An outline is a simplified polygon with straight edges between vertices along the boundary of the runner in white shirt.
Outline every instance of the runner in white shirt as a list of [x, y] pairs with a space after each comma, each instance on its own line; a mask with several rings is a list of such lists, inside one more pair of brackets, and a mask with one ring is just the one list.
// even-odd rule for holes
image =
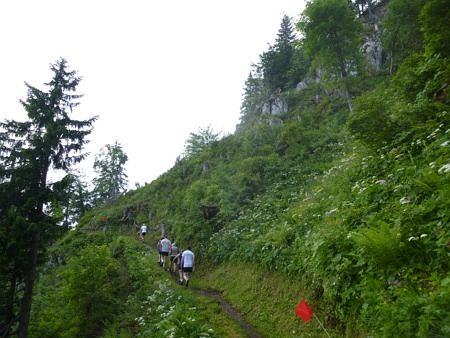
[[181, 267], [183, 278], [180, 282], [182, 285], [185, 281], [185, 286], [187, 287], [189, 283], [190, 274], [194, 271], [195, 267], [195, 256], [193, 252], [191, 251], [191, 247], [187, 247], [189, 248], [183, 252], [181, 258]]
[[144, 241], [144, 238], [147, 232], [147, 226], [143, 224], [140, 228], [140, 230], [138, 232], [139, 239], [142, 241]]

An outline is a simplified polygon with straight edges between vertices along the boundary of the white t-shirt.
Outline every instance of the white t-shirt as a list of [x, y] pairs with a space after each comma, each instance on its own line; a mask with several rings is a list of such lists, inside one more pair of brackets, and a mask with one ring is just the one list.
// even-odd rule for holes
[[185, 267], [193, 267], [195, 257], [193, 252], [189, 250], [185, 250], [182, 254], [182, 266]]
[[169, 252], [169, 249], [171, 245], [171, 241], [166, 238], [165, 237], [162, 241], [161, 239], [161, 252]]
[[141, 234], [142, 233], [146, 233], [147, 231], [147, 226], [146, 225], [142, 225], [140, 229]]

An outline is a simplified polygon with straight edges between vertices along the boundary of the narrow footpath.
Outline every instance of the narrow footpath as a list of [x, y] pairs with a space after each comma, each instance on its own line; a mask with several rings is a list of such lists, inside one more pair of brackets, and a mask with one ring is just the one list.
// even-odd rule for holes
[[[249, 338], [262, 338], [263, 336], [256, 331], [250, 324], [246, 322], [242, 315], [231, 305], [223, 299], [221, 293], [216, 290], [195, 288], [191, 288], [197, 295], [213, 299], [219, 304], [221, 309], [233, 320], [237, 323]], [[144, 246], [146, 246], [149, 250], [153, 251], [153, 249], [149, 243], [143, 242]], [[177, 276], [172, 275], [175, 281], [177, 281]]]
[[218, 302], [222, 310], [230, 316], [233, 320], [239, 324], [239, 325], [244, 331], [249, 338], [262, 338], [262, 336], [258, 333], [256, 331], [252, 326], [245, 321], [241, 314], [228, 303], [223, 299], [220, 292], [215, 290], [193, 289], [197, 294], [203, 296], [214, 299]]

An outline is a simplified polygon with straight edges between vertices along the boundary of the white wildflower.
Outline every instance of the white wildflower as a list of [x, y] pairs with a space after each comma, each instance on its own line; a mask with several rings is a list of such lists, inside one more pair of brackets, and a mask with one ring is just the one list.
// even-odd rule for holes
[[399, 200], [400, 204], [407, 204], [411, 203], [409, 199], [407, 197], [403, 197]]
[[337, 209], [339, 208], [336, 208], [332, 209], [328, 211], [325, 212], [325, 215], [329, 216], [330, 215], [339, 210]]
[[440, 144], [441, 147], [445, 147], [449, 145], [450, 144], [450, 140], [448, 140]]
[[427, 237], [427, 234], [423, 233], [425, 234], [421, 234], [420, 237], [420, 238], [424, 238]]
[[382, 179], [378, 180], [374, 183], [381, 185], [386, 185], [387, 183], [387, 181]]
[[450, 163], [448, 163], [444, 165], [438, 170], [438, 173], [443, 174], [441, 173], [446, 173], [450, 172]]
[[412, 236], [408, 238], [408, 240], [409, 242], [414, 241], [418, 239], [417, 237]]
[[429, 165], [431, 168], [435, 168], [436, 167], [436, 163], [434, 162], [430, 162]]

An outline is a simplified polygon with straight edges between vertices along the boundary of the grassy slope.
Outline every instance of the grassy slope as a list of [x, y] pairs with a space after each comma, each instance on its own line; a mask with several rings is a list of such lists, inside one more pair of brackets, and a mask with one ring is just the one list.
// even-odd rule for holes
[[[435, 101], [435, 90], [441, 88], [450, 71], [446, 60], [413, 59], [398, 76], [357, 101], [350, 125], [353, 133], [367, 143], [361, 144], [348, 134], [345, 123], [347, 116], [341, 99], [323, 94], [318, 105], [312, 99], [318, 92], [291, 92], [291, 111], [283, 117], [285, 124], [274, 128], [263, 122], [213, 144], [200, 154], [183, 160], [148, 186], [129, 193], [117, 202], [86, 214], [79, 224], [82, 229], [106, 227], [107, 231], [133, 231], [132, 221], [149, 223], [156, 235], [162, 222], [167, 224], [170, 237], [175, 238], [181, 247], [192, 245], [203, 267], [202, 278], [194, 278], [193, 284], [220, 289], [231, 303], [241, 310], [251, 323], [269, 337], [300, 335], [318, 336], [320, 331], [316, 324], [304, 326], [293, 316], [293, 309], [301, 297], [309, 300], [328, 329], [338, 336], [444, 336], [449, 332], [450, 313], [447, 307], [450, 296], [448, 241], [450, 237], [450, 120], [447, 101]], [[200, 209], [202, 205], [218, 206], [219, 214], [207, 220]], [[120, 222], [126, 207], [133, 207], [133, 219], [129, 222]], [[206, 161], [209, 169], [203, 170]]]
[[[317, 310], [329, 331], [335, 330], [338, 336], [354, 337], [368, 332], [375, 336], [391, 335], [398, 329], [395, 323], [402, 322], [401, 332], [443, 332], [446, 313], [442, 304], [448, 295], [446, 253], [449, 234], [449, 174], [443, 172], [449, 157], [447, 116], [443, 115], [440, 119], [422, 126], [410, 143], [393, 148], [369, 150], [361, 146], [331, 147], [332, 157], [323, 152], [319, 153], [316, 162], [301, 162], [288, 168], [280, 164], [276, 182], [271, 183], [224, 225], [221, 215], [211, 221], [203, 219], [198, 207], [201, 203], [200, 197], [192, 198], [192, 187], [206, 182], [205, 187], [214, 184], [214, 175], [222, 169], [211, 169], [207, 177], [201, 174], [189, 176], [181, 182], [176, 180], [179, 171], [177, 167], [150, 186], [138, 191], [111, 208], [103, 210], [111, 219], [119, 218], [124, 207], [134, 205], [139, 211], [136, 216], [144, 218], [149, 204], [154, 214], [151, 224], [157, 230], [161, 221], [169, 223], [169, 231], [177, 236], [182, 246], [194, 242], [194, 251], [203, 253], [201, 259], [216, 262], [233, 262], [233, 265], [213, 266], [204, 275], [210, 287], [219, 288], [230, 302], [242, 311], [253, 325], [270, 337], [287, 336], [299, 331], [299, 322], [293, 315], [293, 308], [301, 297], [307, 298]], [[302, 335], [318, 335], [317, 327], [307, 326]], [[261, 271], [275, 272], [276, 279], [266, 279]], [[273, 302], [273, 294], [280, 296], [278, 302]], [[192, 207], [188, 212], [179, 206]], [[243, 269], [239, 262], [251, 267]], [[160, 196], [172, 196], [172, 201]], [[213, 236], [208, 235], [217, 228]]]
[[[173, 279], [156, 264], [157, 257], [155, 253], [135, 240], [130, 238], [113, 234], [106, 235], [94, 232], [87, 234], [75, 232], [52, 248], [53, 263], [48, 266], [36, 290], [30, 336], [35, 337], [132, 337], [192, 336], [213, 337], [245, 337], [242, 329], [222, 311], [216, 301], [196, 295], [192, 290], [176, 285]], [[109, 267], [107, 274], [101, 274]]]
[[[315, 320], [305, 323], [294, 315], [294, 310], [301, 298], [309, 298], [307, 288], [302, 283], [300, 279], [290, 279], [283, 275], [278, 273], [269, 272], [254, 265], [242, 263], [238, 264], [226, 263], [213, 269], [210, 267], [199, 271], [198, 281], [194, 284], [206, 288], [212, 288], [221, 291], [224, 298], [236, 307], [241, 313], [245, 314], [245, 318], [267, 337], [325, 337], [326, 335]], [[323, 319], [327, 316], [320, 308], [320, 303], [315, 301], [308, 302], [314, 309], [318, 317]], [[332, 329], [328, 328], [330, 334], [337, 335]]]

